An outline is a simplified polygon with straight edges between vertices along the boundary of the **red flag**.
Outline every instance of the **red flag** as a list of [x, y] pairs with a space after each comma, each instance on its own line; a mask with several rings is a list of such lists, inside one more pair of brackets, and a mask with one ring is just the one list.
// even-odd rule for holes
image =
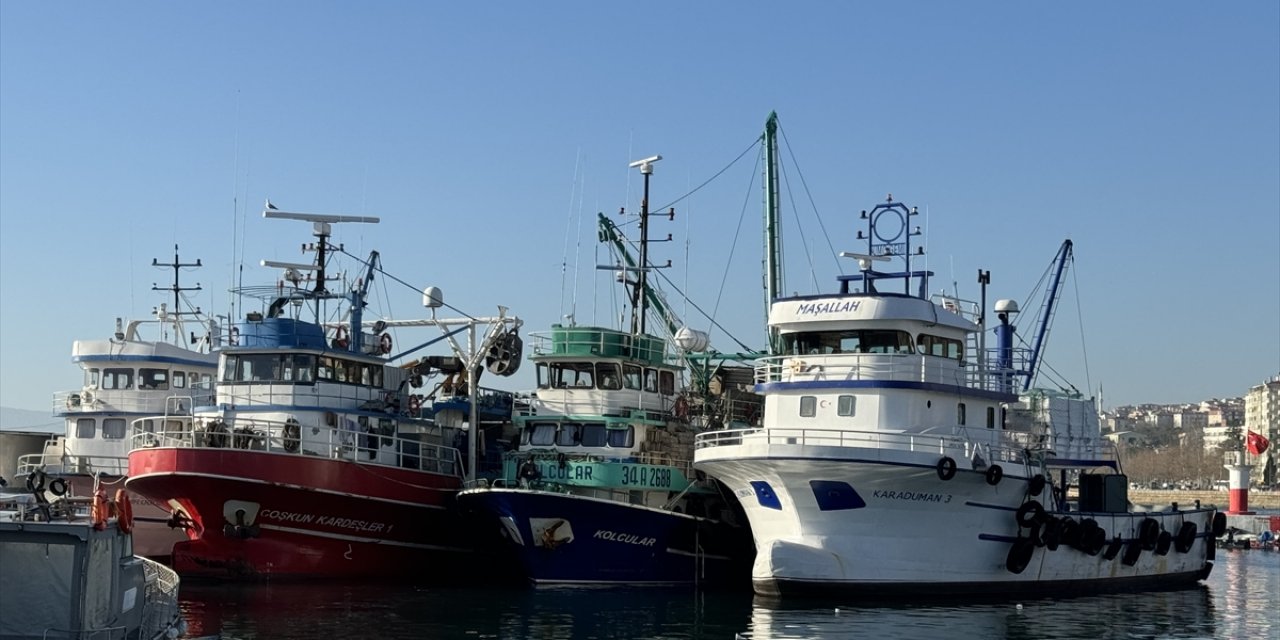
[[1269, 446], [1269, 440], [1262, 435], [1249, 430], [1247, 436], [1247, 440], [1246, 445], [1249, 452], [1254, 455], [1261, 455], [1266, 451]]

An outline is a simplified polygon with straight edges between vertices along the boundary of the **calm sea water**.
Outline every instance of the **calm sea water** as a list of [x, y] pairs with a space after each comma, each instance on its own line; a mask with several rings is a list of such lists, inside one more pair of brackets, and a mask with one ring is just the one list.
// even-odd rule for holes
[[970, 638], [1047, 639], [1221, 638], [1258, 640], [1280, 638], [1280, 552], [1220, 551], [1212, 576], [1201, 586], [1187, 590], [1051, 600], [953, 605], [860, 606], [856, 603], [774, 602], [752, 597], [750, 593], [695, 593], [690, 590], [449, 588], [404, 585], [328, 583], [233, 585], [183, 584], [181, 597], [190, 637], [218, 637], [229, 640], [481, 638], [555, 640], [605, 638], [724, 638], [728, 639], [803, 638], [864, 639], [871, 638]]

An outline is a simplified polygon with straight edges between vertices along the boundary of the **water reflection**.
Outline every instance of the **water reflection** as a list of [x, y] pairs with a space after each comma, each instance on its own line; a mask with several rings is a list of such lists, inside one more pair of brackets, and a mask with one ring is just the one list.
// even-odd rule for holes
[[527, 638], [545, 640], [636, 638], [857, 638], [880, 637], [936, 640], [943, 637], [1004, 638], [1014, 640], [1062, 639], [1117, 640], [1135, 638], [1279, 638], [1280, 630], [1280, 554], [1244, 551], [1221, 554], [1207, 584], [1183, 590], [1013, 602], [870, 604], [847, 601], [775, 600], [755, 598], [748, 592], [696, 592], [689, 589], [489, 589], [370, 583], [359, 584], [315, 582], [290, 584], [218, 585], [183, 583], [181, 597], [191, 636], [219, 636], [226, 640], [356, 639], [361, 638]]
[[1213, 602], [1209, 589], [1201, 586], [1185, 590], [1072, 598], [971, 604], [883, 605], [869, 606], [855, 604], [814, 606], [756, 598], [748, 638], [849, 638], [886, 637], [935, 640], [940, 637], [1003, 638], [1011, 640], [1036, 640], [1046, 638], [1082, 638], [1101, 639], [1143, 637], [1216, 637], [1217, 633]]

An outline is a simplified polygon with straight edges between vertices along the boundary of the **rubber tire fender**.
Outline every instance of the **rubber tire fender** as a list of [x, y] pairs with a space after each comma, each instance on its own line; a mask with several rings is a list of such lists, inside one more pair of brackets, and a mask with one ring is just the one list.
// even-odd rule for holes
[[66, 495], [68, 488], [66, 480], [58, 476], [48, 483], [48, 491], [54, 495], [60, 497]]
[[1029, 496], [1038, 496], [1042, 492], [1046, 484], [1045, 476], [1038, 474], [1030, 478], [1028, 483], [1028, 487], [1027, 491]]
[[1001, 466], [997, 464], [993, 464], [986, 469], [985, 476], [987, 484], [994, 486], [998, 485], [1003, 477], [1003, 470]]
[[1037, 500], [1029, 500], [1021, 505], [1015, 513], [1015, 519], [1021, 528], [1029, 528], [1033, 525], [1043, 520], [1045, 513], [1043, 506]]
[[1012, 545], [1008, 553], [1006, 560], [1006, 569], [1013, 574], [1020, 574], [1026, 569], [1030, 562], [1034, 553], [1035, 547], [1034, 541], [1029, 538], [1018, 538]]
[[1154, 553], [1158, 556], [1164, 556], [1168, 554], [1173, 542], [1173, 535], [1167, 530], [1162, 532], [1158, 535], [1158, 539]]
[[1175, 541], [1174, 548], [1180, 553], [1186, 553], [1190, 551], [1194, 544], [1198, 531], [1198, 526], [1193, 522], [1184, 522], [1179, 531]]
[[1104, 559], [1109, 560], [1114, 560], [1123, 547], [1123, 540], [1119, 535], [1115, 535], [1106, 547], [1105, 553], [1103, 555]]
[[955, 460], [947, 455], [938, 460], [936, 466], [936, 470], [939, 478], [944, 481], [949, 481], [956, 475], [957, 467]]
[[1137, 538], [1144, 550], [1150, 551], [1155, 549], [1159, 541], [1160, 527], [1159, 522], [1152, 518], [1144, 518], [1139, 525], [1139, 532]]
[[1227, 518], [1225, 514], [1226, 513], [1218, 512], [1213, 515], [1211, 533], [1214, 538], [1218, 538], [1225, 534], [1227, 526]]

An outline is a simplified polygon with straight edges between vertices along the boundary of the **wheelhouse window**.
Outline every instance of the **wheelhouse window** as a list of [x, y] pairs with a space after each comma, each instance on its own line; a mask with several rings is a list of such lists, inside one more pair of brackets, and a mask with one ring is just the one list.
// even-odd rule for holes
[[95, 368], [85, 370], [85, 375], [84, 386], [90, 388], [98, 388], [100, 383], [101, 371]]
[[957, 404], [957, 418], [958, 424], [962, 426], [966, 425], [966, 404], [962, 402]]
[[554, 423], [535, 423], [525, 427], [524, 438], [524, 443], [533, 446], [551, 446], [555, 444], [556, 440], [557, 425]]
[[986, 412], [987, 424], [987, 428], [994, 429], [995, 425], [995, 407], [987, 407]]
[[655, 369], [646, 368], [644, 371], [644, 390], [648, 392], [658, 392], [658, 381], [657, 370]]
[[625, 428], [613, 428], [607, 429], [607, 443], [609, 447], [630, 448], [634, 446], [634, 428], [628, 424]]
[[957, 360], [962, 360], [964, 353], [963, 343], [959, 340], [927, 334], [920, 334], [917, 338], [918, 349], [921, 354]]
[[841, 395], [838, 397], [837, 408], [837, 412], [839, 416], [854, 416], [856, 408], [855, 396], [851, 395]]
[[126, 434], [126, 421], [122, 418], [106, 418], [103, 422], [103, 439], [123, 439]]
[[581, 430], [581, 445], [585, 447], [604, 447], [607, 443], [607, 431], [604, 424], [583, 424]]
[[187, 384], [187, 373], [183, 371], [173, 371], [173, 377], [172, 386], [176, 389], [186, 388]]
[[675, 392], [674, 373], [670, 371], [659, 371], [659, 390], [662, 395], [673, 395]]
[[622, 384], [619, 365], [615, 363], [597, 363], [596, 368], [596, 377], [598, 388], [605, 390], [616, 390], [622, 388]]
[[556, 441], [556, 446], [576, 446], [582, 444], [582, 439], [581, 426], [574, 424], [561, 424]]
[[816, 396], [801, 396], [800, 401], [800, 406], [799, 415], [802, 417], [812, 417], [816, 416]]
[[783, 335], [785, 353], [792, 355], [819, 355], [849, 353], [907, 354], [914, 352], [914, 341], [909, 333], [904, 331], [867, 329], [861, 330], [797, 332]]
[[542, 366], [539, 367], [539, 388], [587, 388], [594, 387], [595, 369], [595, 364], [590, 362], [567, 362], [565, 363], [552, 363], [547, 368], [547, 376], [544, 382], [542, 375]]
[[643, 375], [643, 371], [641, 367], [633, 365], [624, 365], [624, 386], [628, 389], [640, 390], [642, 387]]
[[76, 420], [76, 437], [80, 439], [91, 439], [95, 437], [96, 425], [96, 420], [92, 418], [81, 418]]
[[140, 389], [159, 390], [169, 390], [169, 373], [167, 369], [145, 368], [139, 369], [139, 381]]
[[115, 368], [103, 369], [101, 381], [101, 388], [105, 390], [125, 390], [133, 388], [134, 371], [131, 369]]

